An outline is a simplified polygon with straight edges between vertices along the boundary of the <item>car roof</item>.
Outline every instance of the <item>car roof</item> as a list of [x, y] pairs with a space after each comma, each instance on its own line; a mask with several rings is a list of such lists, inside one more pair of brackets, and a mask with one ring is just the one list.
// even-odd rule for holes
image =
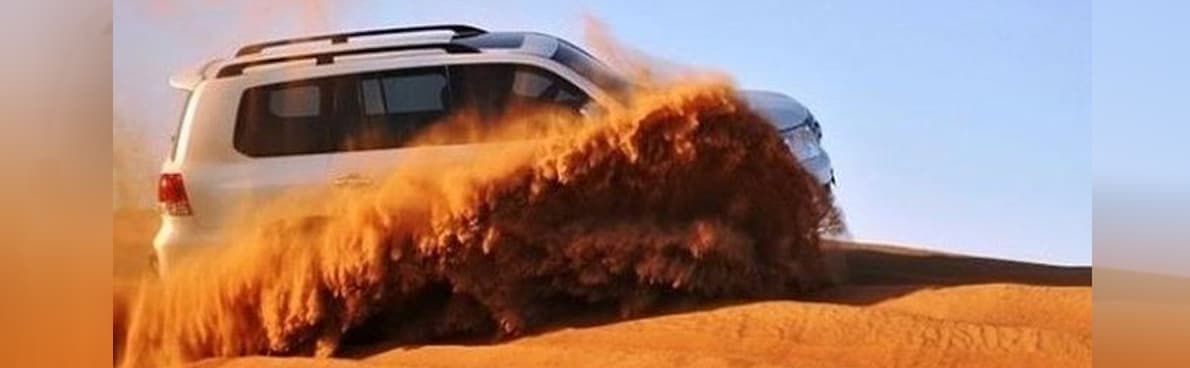
[[212, 59], [176, 74], [170, 78], [170, 84], [177, 88], [189, 90], [204, 80], [236, 76], [253, 67], [303, 60], [313, 60], [318, 64], [332, 64], [336, 57], [409, 51], [439, 50], [449, 54], [463, 53], [512, 52], [533, 56], [548, 58], [563, 40], [550, 35], [534, 32], [491, 32], [469, 25], [424, 25], [420, 26], [357, 31], [275, 40], [246, 45], [238, 49], [233, 57], [225, 59]]

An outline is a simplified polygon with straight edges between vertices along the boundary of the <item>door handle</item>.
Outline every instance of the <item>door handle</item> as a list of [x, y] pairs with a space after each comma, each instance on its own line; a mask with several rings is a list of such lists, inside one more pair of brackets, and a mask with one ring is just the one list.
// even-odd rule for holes
[[373, 180], [358, 174], [346, 174], [334, 178], [332, 182], [335, 186], [346, 187], [350, 187], [367, 186], [373, 184]]

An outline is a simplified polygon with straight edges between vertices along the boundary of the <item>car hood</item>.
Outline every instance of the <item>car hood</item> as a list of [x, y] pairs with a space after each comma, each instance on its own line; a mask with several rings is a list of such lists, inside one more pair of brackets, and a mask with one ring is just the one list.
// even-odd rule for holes
[[798, 101], [784, 94], [778, 92], [759, 90], [742, 90], [741, 95], [747, 104], [756, 112], [768, 120], [779, 129], [783, 129], [793, 127], [803, 123], [810, 114], [809, 110]]

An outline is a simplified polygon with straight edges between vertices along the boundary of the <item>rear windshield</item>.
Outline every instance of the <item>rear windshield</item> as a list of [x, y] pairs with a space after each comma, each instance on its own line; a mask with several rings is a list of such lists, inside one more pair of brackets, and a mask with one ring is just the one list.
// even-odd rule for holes
[[406, 69], [322, 78], [256, 87], [246, 90], [242, 96], [234, 136], [235, 149], [249, 156], [262, 157], [397, 148], [407, 144], [427, 128], [455, 112], [468, 109], [493, 122], [510, 106], [525, 104], [558, 106], [577, 112], [590, 98], [572, 84], [548, 71], [533, 66], [514, 64], [470, 64]]

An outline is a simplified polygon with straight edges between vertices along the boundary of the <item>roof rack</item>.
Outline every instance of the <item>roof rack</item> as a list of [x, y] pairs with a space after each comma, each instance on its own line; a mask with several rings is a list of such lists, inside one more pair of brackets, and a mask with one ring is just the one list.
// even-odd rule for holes
[[430, 25], [370, 30], [342, 33], [278, 40], [252, 44], [242, 47], [234, 55], [238, 57], [262, 53], [265, 49], [282, 46], [304, 43], [330, 40], [334, 44], [346, 43], [350, 38], [394, 34], [433, 31], [451, 31], [455, 33], [455, 37], [467, 37], [487, 33], [485, 30], [469, 25], [449, 24], [445, 25]]
[[311, 59], [316, 60], [316, 65], [332, 64], [335, 57], [375, 53], [406, 51], [428, 49], [440, 49], [449, 53], [477, 53], [481, 51], [477, 48], [457, 43], [432, 43], [428, 44], [395, 45], [312, 53], [282, 56], [271, 58], [247, 61], [229, 64], [220, 68], [215, 77], [220, 78], [241, 75], [246, 68], [270, 64]]

